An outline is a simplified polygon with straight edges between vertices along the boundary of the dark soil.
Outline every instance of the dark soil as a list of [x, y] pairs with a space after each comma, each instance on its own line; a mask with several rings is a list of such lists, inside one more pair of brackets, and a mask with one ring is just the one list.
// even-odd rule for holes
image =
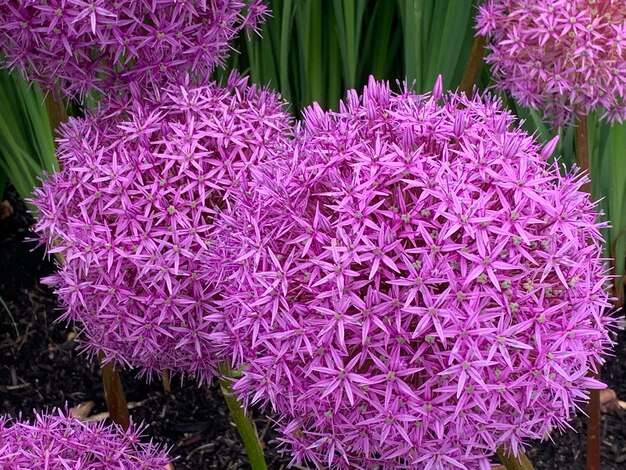
[[[34, 411], [54, 407], [74, 407], [83, 402], [94, 401], [93, 414], [106, 411], [98, 366], [75, 351], [74, 333], [71, 328], [54, 322], [57, 315], [55, 299], [52, 293], [38, 282], [40, 278], [52, 272], [54, 267], [44, 256], [42, 249], [24, 241], [32, 236], [28, 229], [33, 222], [19, 198], [10, 188], [6, 196], [14, 211], [13, 215], [0, 220], [0, 296], [7, 308], [0, 301], [0, 414], [31, 416]], [[160, 383], [148, 384], [124, 372], [122, 377], [132, 409], [131, 414], [135, 422], [143, 422], [149, 425], [147, 432], [150, 438], [172, 448], [172, 453], [178, 457], [175, 466], [176, 470], [229, 469], [250, 469], [235, 428], [229, 419], [229, 413], [217, 386], [207, 389], [190, 384], [172, 384], [172, 394], [166, 396]], [[561, 469], [576, 470], [585, 468], [586, 418], [578, 415], [571, 424], [574, 430], [552, 436], [553, 442], [536, 443], [526, 452], [537, 469]], [[603, 413], [602, 428], [602, 470], [626, 469], [626, 410]], [[614, 358], [610, 358], [602, 372], [602, 379], [616, 391], [619, 398], [626, 400], [626, 332], [619, 336]], [[271, 442], [272, 435], [266, 420], [259, 418], [256, 423], [264, 441], [270, 441], [265, 450], [270, 469], [286, 468], [287, 459], [280, 457]]]

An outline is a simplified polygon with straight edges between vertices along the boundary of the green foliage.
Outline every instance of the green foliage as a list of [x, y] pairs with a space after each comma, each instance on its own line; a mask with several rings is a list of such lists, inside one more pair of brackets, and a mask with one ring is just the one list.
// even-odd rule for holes
[[269, 0], [272, 16], [262, 28], [261, 37], [240, 38], [236, 45], [239, 54], [232, 55], [225, 71], [218, 72], [223, 77], [231, 67], [251, 76], [254, 82], [274, 88], [291, 104], [294, 114], [298, 115], [302, 108], [315, 101], [325, 108], [335, 108], [346, 89], [362, 87], [370, 74], [379, 79], [408, 80], [418, 92], [430, 90], [439, 74], [443, 75], [445, 88], [456, 88], [461, 82], [473, 40], [472, 18], [475, 10], [476, 0]]
[[7, 178], [11, 181], [20, 195], [24, 198], [29, 197], [37, 184], [37, 179], [44, 171], [51, 172], [58, 168], [53, 139], [43, 95], [37, 87], [29, 84], [13, 74], [9, 74], [5, 71], [0, 71], [0, 191], [2, 191]]
[[315, 101], [326, 108], [335, 108], [347, 89], [362, 86], [370, 74], [379, 78], [398, 78], [404, 75], [399, 57], [402, 38], [397, 4], [390, 0], [374, 2], [362, 0], [269, 0], [272, 16], [262, 28], [261, 37], [241, 38], [235, 47], [242, 53], [232, 55], [226, 70], [237, 68], [240, 72], [250, 74], [254, 82], [274, 88], [292, 105], [294, 114], [299, 114], [302, 108]]
[[591, 160], [591, 169], [594, 199], [600, 200], [600, 206], [605, 212], [606, 217], [612, 226], [605, 231], [606, 247], [607, 256], [613, 258], [614, 273], [620, 277], [615, 281], [617, 295], [622, 295], [622, 280], [626, 267], [626, 124], [615, 124], [611, 126], [605, 123], [598, 123], [596, 117], [592, 115], [589, 118], [589, 141]]
[[438, 75], [442, 75], [444, 82], [444, 89], [454, 89], [460, 84], [465, 70], [474, 36], [473, 23], [476, 2], [469, 0], [398, 0], [400, 15], [402, 20], [404, 69], [409, 82], [415, 81], [415, 89], [419, 91], [431, 90]]

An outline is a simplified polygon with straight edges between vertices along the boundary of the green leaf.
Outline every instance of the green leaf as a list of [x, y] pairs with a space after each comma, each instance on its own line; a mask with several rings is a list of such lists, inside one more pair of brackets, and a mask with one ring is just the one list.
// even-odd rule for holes
[[416, 91], [423, 92], [431, 89], [438, 75], [443, 75], [444, 87], [454, 89], [460, 84], [471, 48], [471, 38], [473, 37], [472, 18], [475, 2], [464, 0], [399, 0], [398, 4], [403, 28], [403, 41], [405, 74], [410, 83], [415, 80]]
[[43, 95], [35, 85], [30, 85], [15, 75], [10, 75], [5, 71], [0, 71], [0, 168], [4, 176], [11, 181], [20, 195], [24, 198], [29, 198], [43, 172], [51, 172], [58, 170], [58, 166], [52, 134]]
[[596, 190], [597, 197], [603, 196], [607, 198], [608, 206], [607, 215], [612, 223], [609, 239], [610, 246], [615, 246], [610, 251], [610, 255], [615, 257], [614, 265], [616, 274], [621, 276], [624, 274], [626, 258], [626, 237], [621, 234], [626, 228], [626, 150], [626, 125], [614, 125], [610, 129], [601, 153], [605, 164], [603, 170], [609, 172], [610, 176], [609, 180], [603, 179], [599, 181], [608, 182], [607, 186], [598, 186]]
[[398, 14], [396, 10], [396, 3], [391, 1], [380, 1], [375, 3], [371, 19], [367, 24], [364, 37], [363, 52], [361, 59], [358, 63], [358, 76], [363, 81], [371, 74], [380, 79], [388, 77], [390, 66], [393, 60], [397, 59], [396, 54], [399, 44], [402, 39], [400, 32], [396, 29], [392, 29], [395, 17]]
[[6, 186], [8, 179], [5, 173], [1, 167], [0, 169], [0, 204], [4, 199], [4, 197]]
[[364, 12], [366, 4], [363, 0], [333, 0], [336, 27], [339, 46], [341, 53], [344, 83], [347, 88], [354, 88], [357, 84], [358, 56], [359, 56], [361, 33]]
[[284, 0], [282, 12], [280, 10], [280, 19], [279, 60], [279, 72], [280, 74], [279, 89], [282, 95], [287, 101], [291, 102], [293, 94], [292, 86], [289, 79], [291, 67], [289, 63], [290, 51], [294, 13], [293, 4], [292, 0]]
[[423, 80], [423, 28], [424, 4], [427, 0], [399, 0], [399, 10], [402, 21], [403, 31], [404, 66], [406, 78], [409, 83], [415, 82], [415, 86], [417, 90], [422, 90]]

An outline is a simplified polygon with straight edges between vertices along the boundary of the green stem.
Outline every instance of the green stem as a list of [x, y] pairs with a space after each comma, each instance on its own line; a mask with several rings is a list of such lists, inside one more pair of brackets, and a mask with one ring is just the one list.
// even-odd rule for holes
[[262, 447], [256, 431], [255, 425], [251, 417], [247, 416], [242, 405], [233, 394], [231, 386], [233, 375], [230, 367], [226, 364], [220, 364], [219, 371], [222, 377], [219, 379], [221, 390], [230, 411], [231, 415], [243, 442], [252, 470], [267, 470], [267, 466], [265, 461]]
[[497, 449], [497, 454], [500, 460], [507, 470], [533, 470], [533, 465], [523, 452], [520, 452], [517, 458], [510, 453], [506, 451], [501, 447]]

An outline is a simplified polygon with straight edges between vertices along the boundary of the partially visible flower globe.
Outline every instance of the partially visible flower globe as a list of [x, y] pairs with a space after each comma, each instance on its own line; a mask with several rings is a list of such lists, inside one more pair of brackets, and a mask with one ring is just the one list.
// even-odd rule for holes
[[476, 23], [477, 33], [491, 37], [487, 58], [499, 88], [508, 91], [523, 105], [543, 111], [546, 118], [559, 125], [568, 123], [574, 115], [584, 115], [596, 109], [604, 112], [604, 117], [611, 121], [622, 121], [626, 116], [626, 11], [622, 0], [489, 0], [479, 8]]
[[24, 420], [13, 420], [0, 416], [0, 465], [3, 470], [42, 469], [103, 470], [124, 470], [131, 469], [154, 470], [166, 470], [172, 459], [168, 457], [167, 452], [150, 442], [142, 442], [141, 436], [143, 429], [132, 425], [126, 432], [116, 425], [105, 426], [101, 423], [85, 423], [61, 411], [47, 413], [38, 413], [32, 422]]
[[104, 353], [105, 359], [132, 366], [149, 375], [166, 371], [194, 375], [204, 382], [210, 380], [222, 355], [214, 340], [220, 339], [221, 314], [208, 315], [204, 308], [214, 297], [210, 246], [214, 220], [229, 203], [231, 188], [245, 189], [250, 176], [249, 167], [273, 156], [291, 128], [290, 118], [282, 109], [283, 103], [275, 93], [247, 85], [247, 80], [233, 76], [226, 87], [215, 84], [194, 88], [182, 86], [166, 89], [158, 106], [139, 100], [130, 112], [108, 119], [97, 113], [82, 119], [72, 119], [61, 128], [58, 155], [62, 170], [50, 176], [37, 191], [33, 202], [39, 212], [37, 228], [51, 253], [59, 253], [63, 261], [58, 272], [45, 281], [55, 287], [64, 311], [61, 319], [78, 322], [84, 347], [90, 354]]
[[224, 292], [218, 309], [228, 323], [235, 364], [243, 373], [233, 387], [246, 404], [270, 405], [294, 462], [335, 469], [490, 468], [488, 457], [501, 445], [517, 453], [530, 438], [545, 438], [553, 428], [563, 429], [576, 406], [587, 398], [586, 389], [603, 387], [588, 375], [611, 345], [614, 320], [610, 315], [598, 214], [588, 195], [580, 190], [585, 176], [560, 175], [557, 166], [546, 162], [557, 141], [541, 147], [532, 136], [517, 127], [513, 116], [490, 97], [436, 96], [391, 92], [387, 84], [371, 80], [361, 96], [351, 90], [337, 112], [325, 112], [316, 105], [307, 109], [290, 154], [257, 168], [254, 191], [240, 196], [228, 217], [222, 217], [217, 244], [224, 258]]
[[220, 64], [230, 51], [228, 43], [244, 28], [256, 28], [268, 9], [262, 0], [162, 0], [156, 1], [112, 0], [0, 0], [0, 57], [4, 54], [7, 67], [19, 70], [27, 80], [36, 81], [48, 88], [56, 86], [65, 94], [82, 97], [94, 89], [102, 93], [127, 92], [131, 83], [135, 83], [146, 94], [146, 87], [157, 88], [179, 80], [186, 72], [192, 72], [203, 81], [207, 80], [214, 67]]

